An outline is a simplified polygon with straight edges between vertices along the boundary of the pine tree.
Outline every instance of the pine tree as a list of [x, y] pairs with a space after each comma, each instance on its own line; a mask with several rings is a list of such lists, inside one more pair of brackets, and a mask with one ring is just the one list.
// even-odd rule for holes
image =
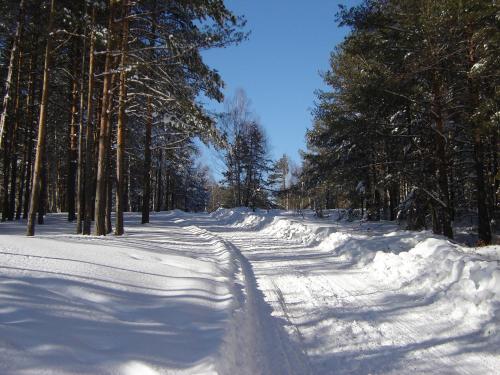
[[52, 37], [55, 8], [55, 0], [51, 0], [50, 5], [48, 26], [47, 29], [47, 39], [44, 60], [44, 68], [42, 94], [40, 104], [40, 109], [38, 129], [38, 136], [34, 168], [32, 188], [28, 218], [27, 235], [34, 236], [35, 230], [35, 218], [36, 212], [42, 208], [39, 200], [42, 181], [42, 165], [45, 155], [47, 105], [48, 100], [49, 84], [52, 52]]
[[[3, 85], [0, 94], [4, 99], [1, 111], [1, 214], [3, 220], [30, 216], [28, 234], [33, 234], [36, 214], [41, 224], [46, 212], [67, 211], [70, 220], [77, 218], [76, 233], [90, 234], [92, 220], [96, 218], [96, 234], [106, 234], [110, 228], [111, 209], [117, 209], [116, 233], [123, 233], [123, 212], [128, 209], [138, 210], [153, 203], [145, 196], [159, 194], [154, 204], [159, 208], [189, 206], [188, 179], [184, 169], [195, 152], [192, 141], [198, 137], [204, 142], [221, 144], [221, 136], [216, 128], [216, 120], [206, 112], [198, 98], [202, 96], [221, 101], [223, 81], [217, 72], [206, 65], [200, 52], [205, 49], [221, 47], [244, 40], [244, 20], [228, 10], [222, 1], [203, 0], [195, 3], [178, 1], [166, 3], [155, 0], [127, 1], [97, 1], [76, 2], [68, 0], [24, 0], [20, 2], [9, 0], [0, 3], [0, 46], [1, 72]], [[158, 192], [153, 192], [144, 171], [145, 163], [149, 178], [156, 166]], [[116, 180], [110, 177], [116, 163]], [[45, 18], [50, 19], [50, 29], [48, 33]], [[38, 141], [35, 154], [34, 138]], [[39, 123], [37, 132], [33, 122]]]
[[290, 170], [289, 165], [289, 159], [287, 155], [283, 154], [281, 158], [276, 161], [272, 166], [271, 171], [268, 177], [268, 183], [273, 189], [274, 195], [277, 196], [279, 205], [287, 210], [290, 208], [289, 199], [290, 192], [288, 190], [287, 181]]
[[488, 230], [492, 209], [486, 208], [495, 198], [494, 189], [485, 188], [496, 184], [486, 177], [498, 174], [494, 153], [481, 147], [496, 136], [494, 113], [494, 77], [498, 70], [498, 27], [494, 21], [495, 7], [487, 2], [476, 1], [458, 2], [410, 1], [392, 0], [384, 2], [367, 0], [357, 7], [340, 9], [339, 24], [351, 27], [351, 32], [332, 54], [329, 71], [323, 77], [331, 89], [320, 93], [313, 129], [307, 133], [308, 147], [304, 176], [308, 190], [327, 200], [330, 190], [349, 203], [365, 210], [367, 219], [378, 219], [382, 215], [393, 220], [398, 212], [408, 217], [407, 224], [412, 230], [427, 227], [429, 216], [434, 232], [453, 238], [452, 223], [461, 213], [476, 207], [479, 220], [479, 237], [485, 244], [491, 240]]

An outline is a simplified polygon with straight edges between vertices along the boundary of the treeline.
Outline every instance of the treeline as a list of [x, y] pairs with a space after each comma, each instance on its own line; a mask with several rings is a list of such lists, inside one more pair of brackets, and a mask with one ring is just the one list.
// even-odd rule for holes
[[386, 0], [382, 1], [366, 0], [357, 7], [341, 9], [338, 16], [339, 25], [351, 27], [348, 36], [331, 54], [330, 69], [323, 76], [330, 89], [319, 93], [313, 128], [307, 134], [308, 149], [304, 156], [305, 161], [302, 181], [321, 207], [350, 206], [364, 208], [366, 218], [371, 220], [405, 218], [410, 229], [419, 229], [431, 225], [434, 232], [453, 238], [453, 222], [468, 214], [477, 216], [479, 239], [486, 244], [491, 242], [495, 222], [499, 220], [499, 172], [498, 168], [500, 115], [500, 38], [497, 2], [487, 0]]
[[304, 208], [316, 208], [321, 209], [322, 203], [311, 184], [306, 184], [307, 177], [302, 166], [297, 165], [285, 153], [275, 160], [271, 156], [269, 150], [269, 143], [264, 130], [251, 106], [251, 101], [243, 89], [238, 89], [232, 97], [226, 98], [224, 111], [218, 115], [218, 121], [219, 129], [224, 140], [224, 147], [219, 150], [218, 154], [223, 171], [221, 181], [210, 181], [209, 186], [210, 192], [208, 210], [213, 211], [220, 207], [242, 207], [266, 209], [300, 210]]
[[262, 127], [250, 109], [250, 102], [244, 91], [240, 88], [233, 97], [226, 100], [226, 110], [220, 115], [219, 122], [226, 141], [226, 147], [223, 153], [223, 160], [225, 165], [224, 182], [227, 186], [221, 205], [233, 207], [266, 207], [268, 203], [268, 195], [265, 188], [267, 184], [267, 175], [270, 169], [270, 162], [267, 140]]
[[212, 211], [220, 207], [242, 207], [267, 209], [276, 208], [289, 210], [299, 209], [301, 198], [294, 189], [302, 171], [284, 154], [276, 160], [272, 159], [269, 150], [269, 143], [264, 130], [251, 106], [251, 102], [243, 89], [238, 89], [233, 96], [226, 99], [225, 104], [225, 109], [218, 117], [219, 128], [223, 137], [225, 145], [219, 152], [220, 161], [223, 165], [222, 180], [218, 182], [212, 181], [210, 185], [210, 201], [208, 205], [208, 210]]
[[195, 163], [195, 138], [218, 144], [223, 143], [213, 118], [207, 115], [196, 99], [201, 96], [220, 101], [223, 82], [218, 74], [204, 63], [200, 54], [202, 50], [237, 43], [246, 36], [242, 31], [244, 20], [230, 12], [221, 0], [182, 1], [138, 0], [80, 1], [58, 0], [5, 0], [0, 3], [0, 68], [2, 105], [0, 109], [1, 175], [1, 203], [2, 221], [28, 218], [27, 235], [34, 235], [35, 221], [42, 223], [45, 212], [68, 211], [68, 220], [76, 220], [76, 233], [90, 234], [93, 219], [96, 234], [103, 235], [112, 232], [111, 211], [115, 211], [115, 234], [123, 234], [123, 211], [142, 210], [142, 223], [148, 223], [150, 210], [181, 208], [189, 210], [203, 209], [207, 201], [208, 171]]

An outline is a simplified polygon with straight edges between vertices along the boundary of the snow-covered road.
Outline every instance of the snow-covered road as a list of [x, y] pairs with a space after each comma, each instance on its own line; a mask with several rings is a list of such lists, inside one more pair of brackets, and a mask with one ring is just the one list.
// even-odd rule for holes
[[39, 227], [37, 238], [23, 237], [24, 227], [21, 223], [0, 223], [0, 374], [169, 374], [173, 373], [268, 374], [495, 374], [500, 365], [500, 272], [498, 264], [499, 246], [476, 251], [466, 249], [429, 234], [401, 231], [390, 223], [366, 224], [297, 218], [285, 213], [257, 214], [243, 210], [221, 210], [211, 214], [185, 214], [178, 211], [154, 215], [151, 224], [140, 227], [138, 215], [127, 214], [127, 236], [89, 237], [71, 235], [72, 225], [66, 224], [63, 215], [50, 215], [46, 225]]
[[[416, 233], [394, 230], [396, 226], [388, 224], [343, 225], [293, 218], [284, 218], [280, 221], [249, 213], [237, 214], [226, 220], [224, 214], [218, 217], [219, 222], [205, 224], [208, 229], [219, 234], [241, 251], [253, 268], [259, 288], [272, 308], [273, 314], [281, 319], [290, 336], [306, 355], [315, 374], [497, 374], [500, 367], [499, 322], [499, 274], [497, 261], [487, 262], [472, 258], [468, 262], [494, 271], [496, 276], [489, 286], [496, 292], [473, 301], [464, 300], [462, 290], [470, 279], [462, 280], [467, 257], [458, 261], [458, 271], [452, 257], [435, 255], [429, 262], [441, 262], [434, 269], [426, 264], [424, 253], [436, 249], [446, 254], [447, 241], [431, 238], [430, 233]], [[420, 246], [421, 253], [411, 260], [408, 251]], [[478, 295], [485, 292], [482, 287], [474, 288], [471, 292]], [[386, 252], [375, 255], [379, 249]]]

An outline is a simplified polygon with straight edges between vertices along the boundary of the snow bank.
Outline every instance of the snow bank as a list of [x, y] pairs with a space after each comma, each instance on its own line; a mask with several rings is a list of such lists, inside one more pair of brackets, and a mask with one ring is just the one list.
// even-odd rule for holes
[[275, 217], [271, 223], [263, 229], [263, 232], [267, 234], [274, 235], [278, 237], [292, 240], [299, 241], [305, 244], [310, 244], [316, 240], [316, 236], [313, 230], [312, 230], [305, 225], [301, 223], [287, 219]]
[[267, 225], [274, 215], [265, 211], [259, 210], [254, 211], [249, 208], [241, 207], [232, 209], [220, 208], [210, 214], [212, 218], [217, 219], [220, 223], [236, 228], [244, 229], [251, 230], [249, 229], [257, 230]]
[[241, 228], [256, 228], [262, 224], [265, 220], [265, 217], [260, 215], [251, 214], [247, 214], [247, 215], [242, 216], [240, 220], [232, 224], [232, 227]]
[[242, 221], [247, 214], [253, 213], [251, 209], [243, 207], [238, 208], [229, 209], [223, 208], [219, 208], [215, 211], [210, 214], [211, 217], [218, 220], [220, 223], [229, 224], [233, 224]]
[[[402, 287], [412, 284], [423, 294], [440, 294], [435, 298], [445, 298], [458, 307], [461, 306], [459, 313], [474, 310], [490, 316], [493, 312], [493, 301], [500, 301], [500, 270], [496, 261], [471, 254], [467, 248], [454, 244], [443, 238], [439, 238], [427, 232], [394, 231], [386, 233], [365, 234], [354, 231], [349, 232], [333, 227], [327, 229], [280, 217], [275, 217], [272, 223], [262, 230], [265, 233], [300, 242], [331, 254], [343, 261], [349, 261], [360, 266], [367, 266], [380, 277]], [[480, 250], [483, 254], [487, 254], [491, 257], [498, 255], [498, 246], [488, 246]]]
[[[419, 242], [431, 235], [427, 232], [391, 231], [394, 226], [393, 224], [367, 225], [362, 226], [358, 223], [351, 223], [346, 221], [341, 225], [328, 224], [328, 220], [314, 221], [303, 220], [281, 216], [277, 214], [263, 226], [261, 226], [262, 233], [289, 240], [311, 247], [322, 252], [328, 252], [342, 260], [358, 263], [360, 266], [365, 265], [372, 261], [378, 250], [398, 253], [402, 251], [408, 251]], [[371, 231], [371, 226], [376, 227], [377, 231]]]
[[418, 244], [409, 251], [397, 254], [378, 251], [370, 267], [377, 276], [400, 287], [412, 287], [414, 293], [440, 300], [446, 300], [453, 307], [453, 314], [462, 316], [476, 314], [492, 318], [495, 313], [495, 304], [500, 302], [500, 270], [496, 261], [487, 261], [465, 252], [463, 248], [444, 239], [428, 238]]

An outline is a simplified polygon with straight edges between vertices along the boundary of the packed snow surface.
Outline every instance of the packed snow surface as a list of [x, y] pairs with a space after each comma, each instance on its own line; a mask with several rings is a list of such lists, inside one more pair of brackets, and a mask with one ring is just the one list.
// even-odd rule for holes
[[48, 215], [45, 225], [37, 227], [37, 237], [24, 237], [25, 222], [0, 223], [0, 374], [308, 374], [497, 374], [500, 367], [500, 247], [468, 248], [429, 233], [404, 231], [393, 223], [346, 222], [340, 211], [333, 211], [324, 219], [278, 211], [255, 213], [246, 209], [220, 209], [211, 214], [187, 214], [177, 211], [152, 215], [151, 224], [139, 225], [140, 217], [134, 214], [126, 215], [126, 236], [88, 237], [71, 234], [74, 228], [62, 214]]

